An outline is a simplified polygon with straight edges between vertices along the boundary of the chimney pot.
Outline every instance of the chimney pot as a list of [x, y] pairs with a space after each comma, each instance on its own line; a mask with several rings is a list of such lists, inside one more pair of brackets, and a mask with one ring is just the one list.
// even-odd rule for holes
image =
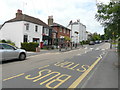
[[18, 9], [16, 15], [16, 17], [21, 17], [22, 15], [22, 10]]
[[22, 13], [22, 10], [18, 9], [17, 12], [18, 13]]
[[53, 16], [48, 16], [49, 19], [53, 19]]

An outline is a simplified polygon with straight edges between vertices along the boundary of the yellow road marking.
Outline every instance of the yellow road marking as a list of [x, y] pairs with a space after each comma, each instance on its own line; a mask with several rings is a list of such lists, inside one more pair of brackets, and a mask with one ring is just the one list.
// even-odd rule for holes
[[10, 77], [6, 79], [3, 79], [3, 81], [5, 81], [18, 77], [24, 75], [24, 73], [14, 76]]
[[47, 65], [39, 68], [37, 69], [42, 69], [51, 65]]
[[101, 59], [100, 56], [87, 70], [77, 79], [67, 88], [76, 88], [86, 76], [95, 66]]

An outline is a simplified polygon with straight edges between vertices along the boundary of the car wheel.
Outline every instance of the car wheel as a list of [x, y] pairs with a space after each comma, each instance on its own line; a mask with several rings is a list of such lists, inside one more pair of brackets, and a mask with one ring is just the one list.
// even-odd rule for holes
[[26, 59], [26, 55], [23, 53], [22, 52], [19, 56], [19, 60], [25, 60]]

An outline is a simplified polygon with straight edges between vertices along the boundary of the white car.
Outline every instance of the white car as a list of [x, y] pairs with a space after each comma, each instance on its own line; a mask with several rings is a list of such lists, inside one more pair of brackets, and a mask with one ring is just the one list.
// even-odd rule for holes
[[25, 60], [26, 58], [26, 51], [22, 49], [18, 49], [15, 47], [5, 43], [0, 43], [0, 61], [9, 60], [14, 59]]

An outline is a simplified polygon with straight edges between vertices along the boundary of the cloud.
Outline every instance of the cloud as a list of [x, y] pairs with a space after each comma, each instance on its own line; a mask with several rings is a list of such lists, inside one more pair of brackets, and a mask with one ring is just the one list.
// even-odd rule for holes
[[97, 2], [105, 3], [106, 4], [110, 2], [110, 0], [97, 0]]
[[[77, 21], [75, 20], [80, 19], [81, 23], [84, 23], [82, 24], [86, 25], [88, 31], [93, 32], [98, 32], [102, 34], [103, 33], [103, 29], [100, 25], [95, 19], [94, 17], [97, 9], [96, 8], [96, 0], [0, 0], [0, 5], [2, 8], [0, 10], [3, 12], [0, 15], [1, 19], [0, 20], [0, 24], [1, 24], [7, 20], [8, 20], [15, 17], [15, 12], [16, 14], [17, 9], [22, 9], [23, 11], [23, 13], [39, 18], [45, 22], [47, 23], [47, 20], [49, 15], [53, 15], [54, 19], [54, 22], [56, 22], [65, 26], [67, 26], [70, 20]], [[104, 0], [106, 2], [106, 1], [108, 2], [110, 0]], [[99, 1], [103, 1], [103, 0], [99, 0]]]

